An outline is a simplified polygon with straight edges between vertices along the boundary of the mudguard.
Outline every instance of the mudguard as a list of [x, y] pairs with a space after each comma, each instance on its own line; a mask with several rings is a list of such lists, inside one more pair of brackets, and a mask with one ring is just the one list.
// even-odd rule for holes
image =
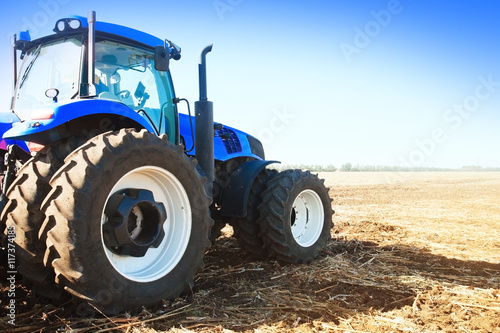
[[232, 173], [228, 186], [224, 188], [221, 198], [221, 215], [224, 217], [245, 217], [247, 213], [247, 203], [253, 182], [259, 173], [268, 165], [274, 163], [281, 163], [276, 161], [268, 161], [256, 160], [243, 163]]
[[[0, 137], [6, 132], [12, 128], [13, 124], [21, 120], [12, 112], [0, 112]], [[14, 144], [19, 146], [28, 153], [29, 151], [27, 144], [23, 141], [19, 141], [10, 139], [0, 138], [0, 150], [7, 151], [9, 145]]]
[[[35, 110], [30, 114], [30, 119], [20, 122], [14, 123], [11, 129], [4, 133], [3, 138], [12, 140], [29, 141], [46, 144], [54, 141], [54, 137], [57, 133], [52, 130], [63, 124], [82, 117], [92, 115], [107, 114], [131, 119], [152, 133], [157, 133], [148, 121], [126, 105], [109, 100], [91, 99], [86, 100], [74, 100], [58, 103]], [[111, 126], [111, 123], [104, 123], [101, 126]]]

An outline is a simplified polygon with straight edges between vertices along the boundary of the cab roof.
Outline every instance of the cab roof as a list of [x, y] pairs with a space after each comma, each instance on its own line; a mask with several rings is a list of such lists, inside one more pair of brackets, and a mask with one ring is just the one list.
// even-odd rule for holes
[[[123, 26], [115, 24], [104, 22], [96, 21], [95, 26], [96, 32], [103, 32], [133, 40], [147, 45], [153, 48], [159, 45], [163, 45], [164, 41], [161, 39], [152, 35], [138, 30]], [[75, 19], [79, 20], [84, 28], [88, 28], [88, 22], [86, 17], [78, 16], [74, 16], [69, 19]]]
[[[45, 40], [49, 40], [55, 37], [82, 32], [88, 30], [88, 21], [86, 17], [74, 15], [69, 17], [58, 19], [52, 31], [47, 31], [32, 41], [29, 32], [22, 32], [18, 34], [18, 40], [15, 44], [19, 44], [19, 49], [22, 49], [29, 45], [37, 44]], [[96, 21], [95, 24], [96, 35], [107, 35], [113, 39], [124, 40], [131, 42], [139, 43], [150, 48], [154, 48], [159, 45], [164, 45], [165, 42], [161, 39], [150, 34], [138, 30], [123, 26], [106, 22]]]

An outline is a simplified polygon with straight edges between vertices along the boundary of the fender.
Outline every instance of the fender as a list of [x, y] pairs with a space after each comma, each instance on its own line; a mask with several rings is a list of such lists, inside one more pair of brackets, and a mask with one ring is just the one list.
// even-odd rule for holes
[[[11, 129], [13, 124], [21, 120], [12, 112], [0, 112], [0, 137], [7, 131]], [[27, 152], [30, 152], [25, 142], [8, 139], [3, 139], [3, 137], [0, 141], [0, 150], [8, 151], [8, 146], [14, 144], [19, 146]]]
[[233, 172], [229, 181], [229, 185], [223, 189], [223, 192], [221, 196], [221, 210], [220, 212], [223, 217], [245, 217], [247, 214], [247, 203], [253, 182], [259, 173], [268, 165], [274, 163], [281, 163], [277, 161], [271, 161], [256, 160], [252, 161], [249, 161], [242, 164]]
[[147, 120], [126, 105], [113, 101], [108, 100], [92, 99], [85, 100], [73, 100], [66, 103], [58, 103], [42, 108], [33, 110], [30, 115], [30, 119], [20, 122], [14, 123], [11, 129], [4, 133], [3, 138], [12, 140], [29, 141], [45, 144], [53, 142], [58, 133], [54, 129], [64, 124], [76, 119], [91, 115], [113, 115], [131, 119], [147, 130], [152, 133], [157, 133]]

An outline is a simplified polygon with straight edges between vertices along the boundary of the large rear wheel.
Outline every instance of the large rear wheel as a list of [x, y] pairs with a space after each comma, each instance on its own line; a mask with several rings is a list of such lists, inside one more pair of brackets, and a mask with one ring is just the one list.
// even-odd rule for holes
[[282, 172], [269, 181], [266, 189], [262, 194], [262, 202], [259, 207], [260, 215], [258, 222], [261, 229], [261, 236], [266, 247], [272, 255], [285, 262], [294, 263], [309, 262], [313, 260], [326, 245], [331, 236], [330, 231], [333, 226], [332, 219], [333, 212], [331, 206], [331, 200], [328, 194], [328, 190], [317, 176], [308, 171], [294, 170], [287, 170]]
[[39, 239], [39, 231], [45, 217], [40, 208], [43, 200], [51, 188], [49, 184], [50, 179], [63, 164], [64, 158], [82, 142], [74, 137], [53, 144], [44, 148], [26, 163], [19, 171], [16, 178], [7, 191], [7, 203], [2, 213], [1, 222], [11, 229], [15, 235], [16, 258], [17, 270], [23, 277], [23, 281], [37, 294], [51, 299], [60, 301], [64, 299], [65, 293], [54, 284], [54, 274], [52, 268], [43, 265], [43, 259], [45, 251], [45, 239]]
[[90, 140], [67, 158], [65, 164], [51, 180], [52, 190], [47, 197], [43, 207], [46, 217], [43, 228], [47, 235], [46, 264], [53, 266], [56, 276], [56, 282], [78, 299], [91, 303], [105, 313], [111, 314], [126, 310], [131, 310], [176, 297], [192, 283], [194, 275], [203, 265], [203, 254], [210, 244], [208, 234], [213, 222], [209, 214], [210, 201], [204, 192], [203, 181], [196, 169], [196, 163], [186, 157], [181, 148], [170, 144], [165, 136], [160, 138], [145, 131], [122, 130], [117, 132], [103, 134]]

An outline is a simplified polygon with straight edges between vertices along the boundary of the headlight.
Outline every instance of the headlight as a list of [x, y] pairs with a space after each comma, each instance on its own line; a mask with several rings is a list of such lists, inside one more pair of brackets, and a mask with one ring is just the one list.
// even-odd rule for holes
[[60, 32], [64, 31], [66, 27], [66, 23], [63, 21], [59, 21], [58, 23], [57, 21], [56, 28], [58, 32]]
[[54, 30], [56, 33], [67, 32], [81, 28], [82, 25], [80, 20], [76, 19], [61, 19], [56, 22], [56, 24]]

